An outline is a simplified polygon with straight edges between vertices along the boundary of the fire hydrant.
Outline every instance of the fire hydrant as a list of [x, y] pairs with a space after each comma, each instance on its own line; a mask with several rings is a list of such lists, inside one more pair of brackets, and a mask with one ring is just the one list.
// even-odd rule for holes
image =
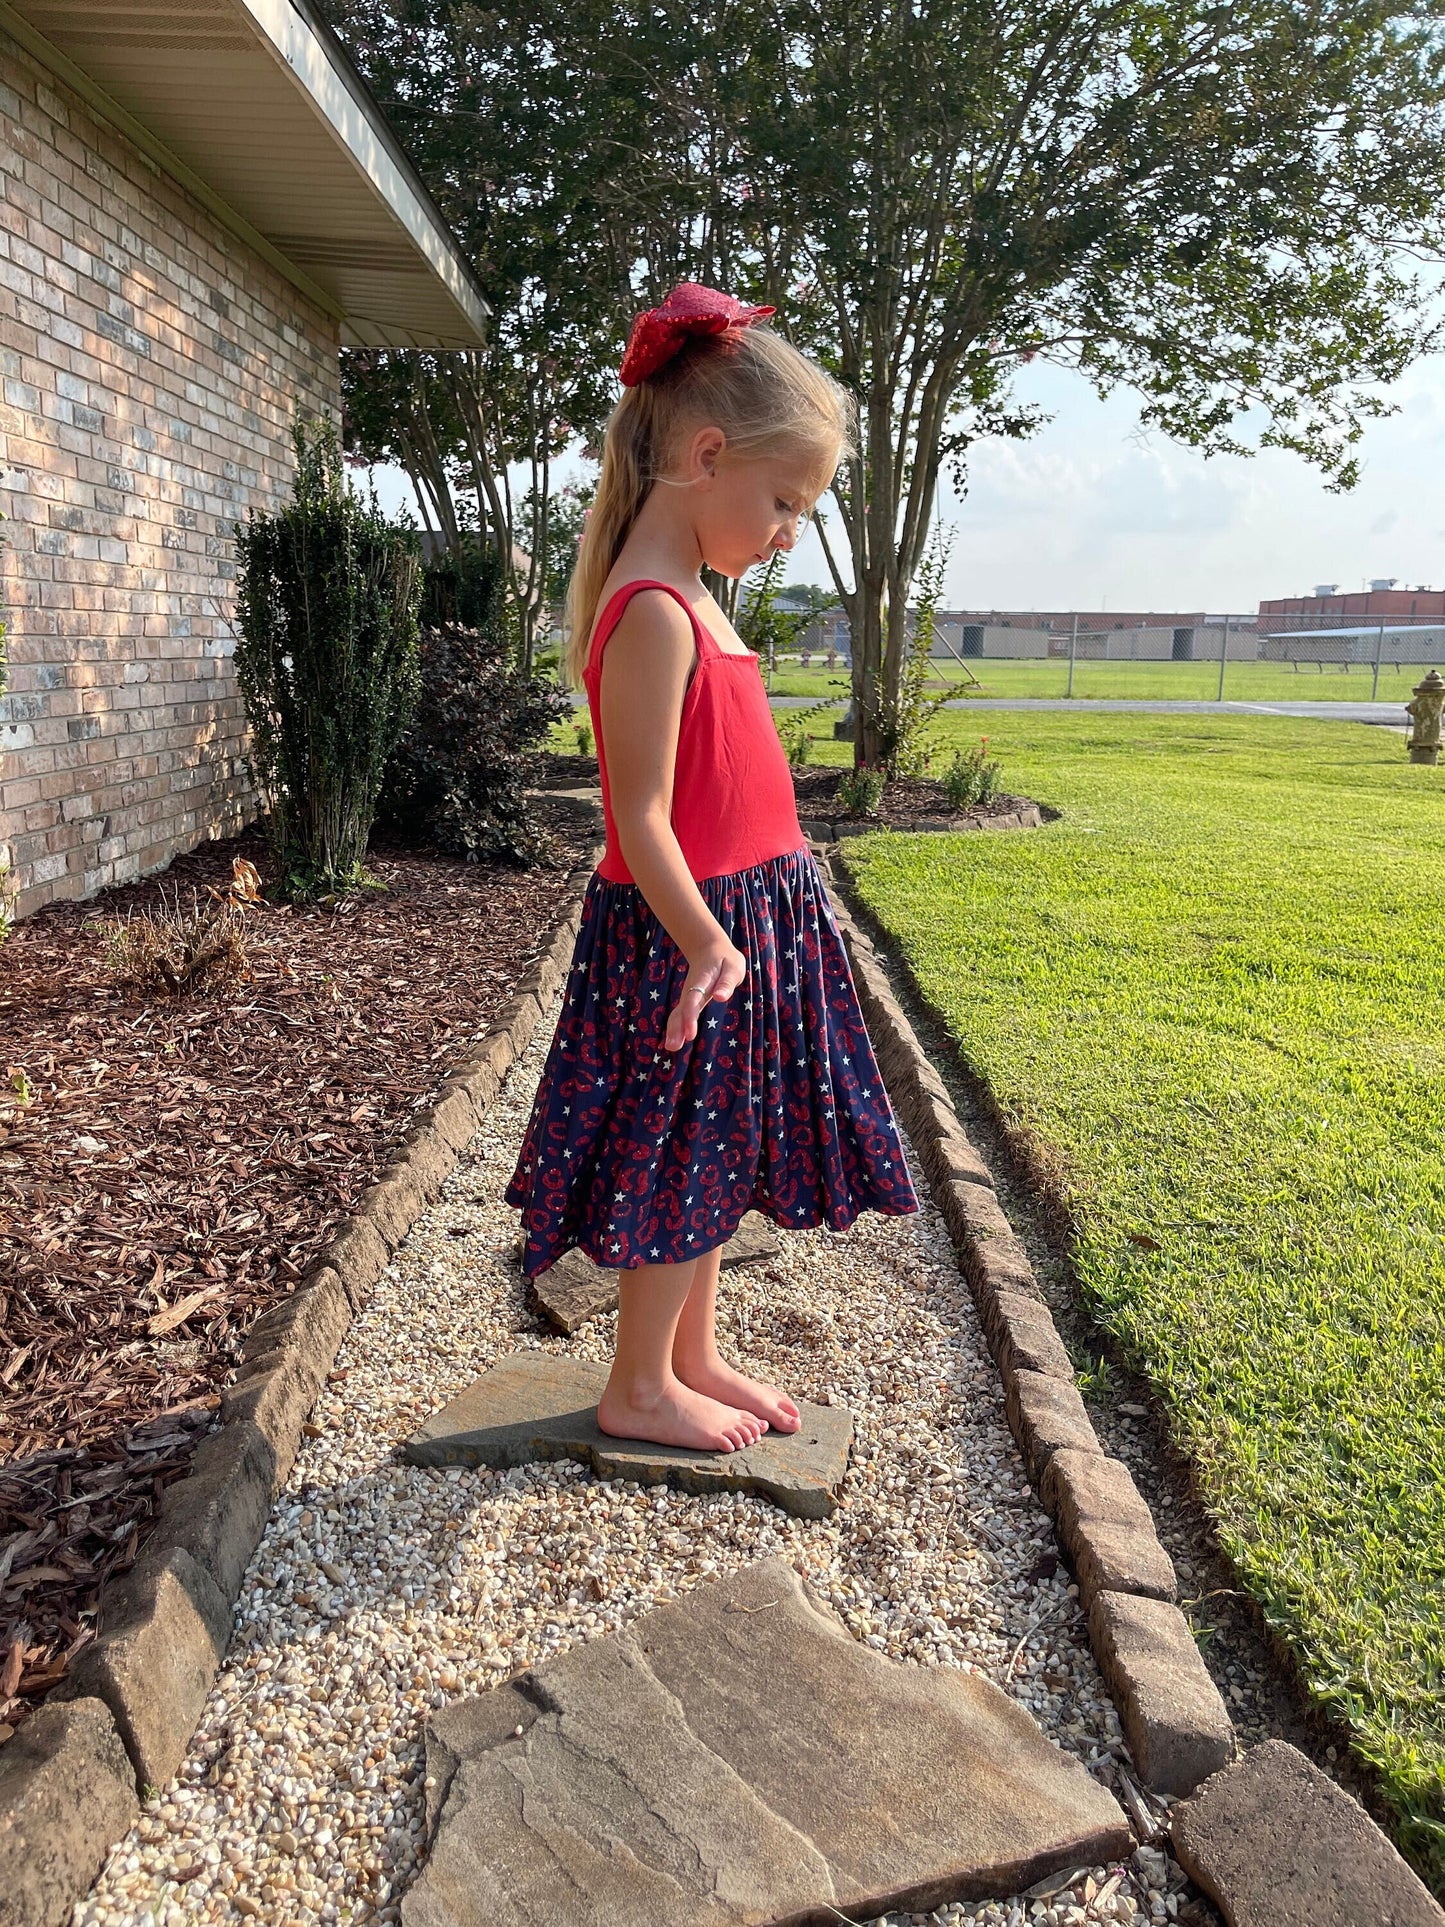
[[1413, 690], [1414, 700], [1403, 707], [1413, 720], [1413, 729], [1406, 743], [1411, 763], [1438, 765], [1442, 743], [1442, 710], [1445, 706], [1445, 682], [1436, 669], [1431, 668], [1426, 676]]

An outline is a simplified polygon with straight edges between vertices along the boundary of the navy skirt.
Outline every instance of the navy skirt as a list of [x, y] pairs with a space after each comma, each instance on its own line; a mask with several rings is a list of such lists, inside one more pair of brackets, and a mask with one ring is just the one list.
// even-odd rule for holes
[[919, 1209], [897, 1126], [860, 1010], [850, 966], [821, 875], [807, 845], [749, 868], [698, 881], [705, 903], [747, 961], [747, 975], [728, 999], [703, 1006], [696, 1038], [672, 1054], [661, 1047], [666, 1022], [682, 991], [688, 963], [634, 884], [590, 877], [557, 1027], [504, 1201], [522, 1211], [524, 1276], [534, 1278], [575, 1245], [608, 1269], [686, 1261], [728, 1241], [751, 1208], [783, 1227], [848, 1229], [863, 1209], [899, 1216]]

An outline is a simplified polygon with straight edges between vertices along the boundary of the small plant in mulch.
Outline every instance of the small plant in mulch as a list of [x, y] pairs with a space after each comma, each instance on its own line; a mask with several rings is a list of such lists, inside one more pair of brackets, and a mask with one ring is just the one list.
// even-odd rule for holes
[[962, 811], [990, 800], [1000, 786], [1001, 764], [987, 757], [988, 737], [984, 736], [978, 749], [966, 751], [955, 750], [953, 758], [940, 779], [953, 809]]
[[844, 772], [837, 785], [837, 800], [849, 816], [873, 816], [878, 812], [887, 779], [884, 767], [880, 764], [859, 763], [852, 769]]
[[811, 732], [800, 722], [794, 722], [783, 729], [781, 736], [789, 764], [793, 767], [801, 767], [808, 763], [812, 754], [813, 738]]
[[203, 991], [226, 992], [252, 980], [245, 925], [246, 905], [261, 901], [260, 878], [253, 865], [239, 857], [234, 860], [232, 880], [223, 890], [209, 885], [203, 895], [192, 887], [190, 904], [184, 907], [179, 884], [168, 901], [162, 888], [156, 909], [130, 909], [125, 916], [103, 920], [95, 928], [104, 946], [107, 964], [119, 986], [143, 994], [163, 991], [178, 995]]
[[576, 737], [578, 752], [582, 757], [590, 757], [594, 750], [593, 733], [589, 722], [581, 721], [576, 724]]

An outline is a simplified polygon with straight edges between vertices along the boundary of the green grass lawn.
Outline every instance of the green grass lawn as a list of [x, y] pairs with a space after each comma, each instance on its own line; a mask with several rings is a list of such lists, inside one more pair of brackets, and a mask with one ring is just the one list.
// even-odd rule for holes
[[[981, 837], [872, 834], [844, 845], [861, 897], [894, 934], [971, 1064], [1037, 1148], [1072, 1212], [1076, 1270], [1095, 1313], [1157, 1387], [1244, 1581], [1291, 1644], [1315, 1693], [1351, 1725], [1359, 1752], [1380, 1769], [1403, 1847], [1438, 1892], [1445, 1893], [1445, 955], [1445, 770], [1409, 766], [1399, 737], [1361, 726], [1239, 716], [990, 714], [1005, 787], [1053, 804], [1064, 816], [1039, 832]], [[936, 720], [934, 733], [971, 743], [976, 725], [959, 714]], [[818, 759], [842, 762], [852, 751], [828, 743]]]
[[[1219, 663], [1079, 661], [1075, 665], [1072, 695], [1077, 698], [1215, 700], [1219, 689]], [[1367, 701], [1372, 698], [1373, 665], [1315, 667], [1232, 661], [1226, 664], [1224, 698], [1231, 701]], [[1064, 698], [1069, 681], [1066, 659], [1006, 661], [974, 660], [965, 669], [957, 663], [935, 662], [932, 688], [941, 689], [946, 681], [956, 684], [955, 695], [978, 698]], [[794, 660], [775, 666], [770, 693], [822, 699], [833, 686], [846, 700], [847, 672], [813, 664], [805, 671]], [[1380, 672], [1377, 700], [1404, 703], [1427, 670], [1411, 665], [1397, 671], [1386, 661]]]

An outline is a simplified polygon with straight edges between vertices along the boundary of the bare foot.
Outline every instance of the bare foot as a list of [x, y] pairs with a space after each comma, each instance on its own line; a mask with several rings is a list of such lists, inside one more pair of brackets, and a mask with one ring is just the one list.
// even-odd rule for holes
[[674, 1356], [674, 1369], [682, 1382], [696, 1392], [731, 1405], [739, 1406], [765, 1420], [770, 1427], [785, 1434], [796, 1431], [802, 1422], [798, 1407], [774, 1385], [753, 1379], [731, 1368], [715, 1354], [711, 1361], [694, 1365], [690, 1362], [679, 1363]]
[[597, 1417], [599, 1428], [610, 1436], [727, 1453], [752, 1445], [767, 1428], [767, 1421], [752, 1411], [731, 1405], [691, 1389], [674, 1377], [659, 1393], [641, 1397], [609, 1382], [598, 1404]]

